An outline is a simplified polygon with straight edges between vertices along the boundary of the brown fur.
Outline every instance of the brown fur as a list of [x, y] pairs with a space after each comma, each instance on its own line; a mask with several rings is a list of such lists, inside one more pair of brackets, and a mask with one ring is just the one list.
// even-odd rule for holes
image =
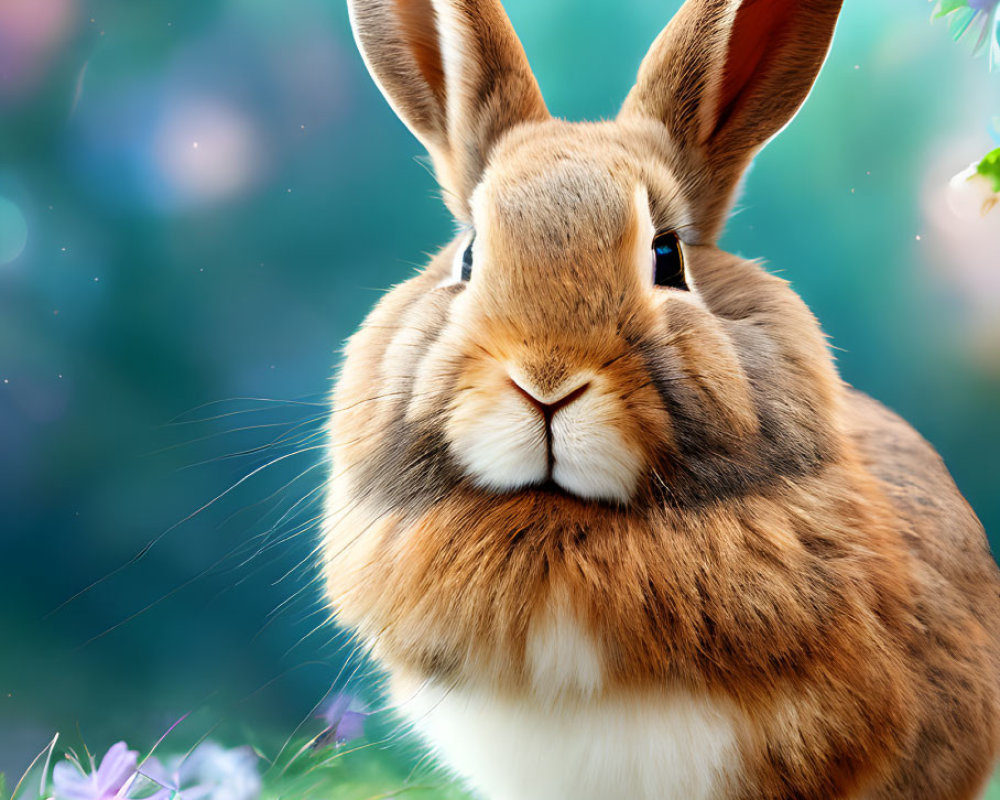
[[[690, 0], [653, 47], [619, 121], [578, 125], [548, 119], [522, 51], [496, 2], [442, 0], [464, 27], [464, 75], [453, 75], [425, 25], [429, 1], [352, 0], [353, 18], [371, 67], [399, 112], [431, 150], [457, 214], [476, 223], [479, 258], [470, 283], [440, 289], [458, 242], [382, 301], [349, 344], [331, 426], [334, 463], [325, 535], [328, 591], [340, 622], [354, 629], [389, 669], [519, 696], [531, 691], [525, 656], [529, 626], [554, 593], [567, 599], [607, 658], [606, 692], [685, 685], [724, 699], [742, 710], [741, 769], [724, 796], [735, 799], [972, 800], [990, 772], [1000, 740], [1000, 582], [981, 527], [933, 450], [899, 418], [840, 382], [816, 320], [784, 281], [713, 246], [742, 167], [799, 108], [826, 53], [840, 2]], [[514, 363], [542, 390], [584, 371], [614, 390], [614, 427], [644, 463], [643, 479], [626, 505], [587, 501], [542, 486], [499, 495], [476, 487], [453, 457], [454, 436], [511, 388], [505, 365]], [[680, 231], [692, 296], [646, 285], [633, 259], [646, 236], [635, 207], [636, 187], [644, 189], [655, 228]]]

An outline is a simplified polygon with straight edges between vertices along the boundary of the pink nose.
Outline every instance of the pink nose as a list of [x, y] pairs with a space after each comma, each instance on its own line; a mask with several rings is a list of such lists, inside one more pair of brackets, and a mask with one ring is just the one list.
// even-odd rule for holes
[[554, 397], [546, 396], [544, 402], [532, 392], [522, 386], [511, 377], [510, 383], [526, 400], [539, 410], [548, 425], [556, 412], [571, 404], [585, 393], [589, 387], [589, 382]]

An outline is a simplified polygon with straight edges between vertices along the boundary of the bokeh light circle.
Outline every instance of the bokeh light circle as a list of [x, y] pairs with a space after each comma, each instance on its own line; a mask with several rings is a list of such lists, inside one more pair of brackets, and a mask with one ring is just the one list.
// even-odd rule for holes
[[28, 236], [28, 227], [26, 218], [19, 207], [13, 202], [0, 195], [0, 265], [8, 264], [20, 256], [26, 247]]
[[72, 29], [76, 11], [77, 0], [0, 0], [0, 96], [21, 95], [34, 88], [51, 59]]
[[239, 192], [253, 181], [260, 155], [252, 124], [240, 111], [222, 102], [206, 100], [194, 101], [188, 100], [167, 109], [154, 142], [154, 160], [161, 178], [177, 202], [193, 202], [219, 200]]

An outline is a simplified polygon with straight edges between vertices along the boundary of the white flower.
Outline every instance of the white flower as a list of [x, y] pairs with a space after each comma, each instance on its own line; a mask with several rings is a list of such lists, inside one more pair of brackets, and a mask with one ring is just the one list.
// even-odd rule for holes
[[989, 178], [978, 171], [978, 165], [974, 163], [953, 177], [949, 183], [948, 204], [953, 213], [960, 218], [967, 219], [986, 216], [1000, 201], [1000, 193], [994, 192], [993, 183]]

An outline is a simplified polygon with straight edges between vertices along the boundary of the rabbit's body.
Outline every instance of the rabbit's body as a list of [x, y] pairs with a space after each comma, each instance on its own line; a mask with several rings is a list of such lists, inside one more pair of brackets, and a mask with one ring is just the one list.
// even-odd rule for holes
[[[394, 679], [392, 697], [401, 711], [451, 764], [497, 800], [547, 800], [558, 797], [592, 800], [620, 797], [632, 800], [725, 800], [729, 798], [784, 797], [752, 785], [753, 762], [761, 756], [741, 745], [757, 731], [776, 747], [789, 732], [780, 730], [810, 704], [804, 695], [778, 693], [749, 713], [735, 693], [709, 691], [666, 678], [649, 681], [641, 692], [608, 686], [602, 648], [565, 608], [555, 611], [544, 601], [527, 627], [523, 671], [528, 675], [525, 688], [500, 691], [492, 684], [453, 686], [402, 671]], [[911, 556], [913, 635], [896, 654], [913, 672], [893, 675], [909, 699], [895, 720], [878, 720], [870, 732], [876, 739], [883, 724], [886, 748], [896, 751], [860, 793], [846, 796], [860, 800], [938, 800], [979, 797], [995, 747], [996, 697], [989, 676], [996, 673], [997, 642], [983, 643], [981, 633], [997, 631], [998, 609], [995, 573], [984, 552], [981, 528], [930, 446], [904, 422], [863, 394], [851, 392], [846, 395], [852, 438], [903, 518]], [[848, 741], [846, 750], [861, 763], [880, 746]], [[845, 685], [864, 680], [863, 673], [847, 667]], [[734, 648], [730, 670], [740, 670], [741, 653]], [[924, 626], [941, 632], [929, 641]], [[565, 555], [579, 562], [582, 552]], [[836, 717], [821, 720], [836, 727]], [[941, 550], [944, 537], [954, 540]]]
[[446, 761], [494, 800], [559, 800], [618, 797], [634, 800], [973, 800], [991, 771], [1000, 735], [1000, 581], [980, 525], [931, 448], [903, 422], [840, 381], [817, 321], [784, 281], [713, 246], [740, 174], [751, 156], [794, 113], [822, 62], [839, 8], [837, 0], [690, 0], [654, 46], [618, 121], [574, 125], [551, 119], [496, 0], [352, 0], [353, 21], [367, 60], [396, 109], [429, 147], [454, 211], [475, 227], [382, 301], [349, 344], [331, 423], [334, 462], [325, 527], [327, 589], [337, 613], [391, 673], [394, 699]]

